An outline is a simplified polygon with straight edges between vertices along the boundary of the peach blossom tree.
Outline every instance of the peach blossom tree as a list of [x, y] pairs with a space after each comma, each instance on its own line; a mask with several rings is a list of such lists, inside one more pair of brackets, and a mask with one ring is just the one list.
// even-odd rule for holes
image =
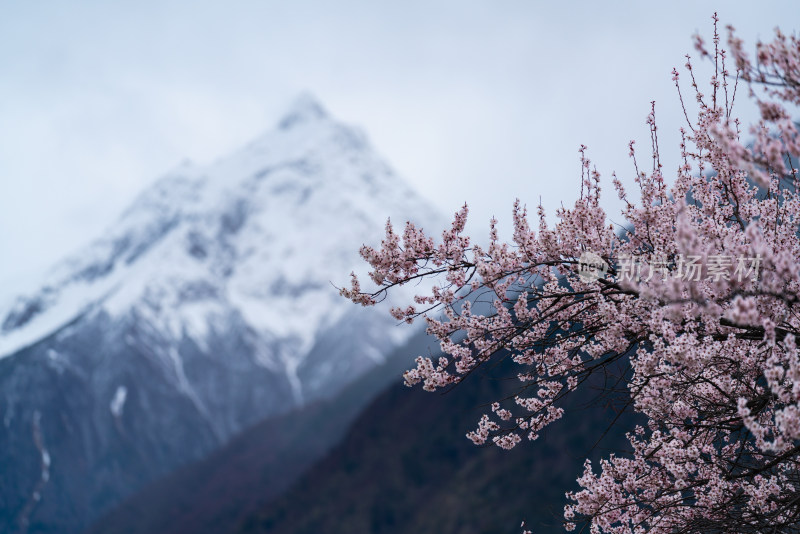
[[[583, 524], [593, 533], [696, 532], [783, 532], [800, 530], [800, 355], [796, 339], [800, 332], [800, 206], [796, 165], [800, 142], [790, 111], [800, 103], [800, 40], [778, 32], [771, 43], [758, 43], [752, 59], [729, 26], [728, 51], [721, 49], [715, 14], [712, 50], [698, 36], [695, 47], [715, 67], [707, 95], [701, 91], [687, 55], [688, 80], [698, 111], [692, 120], [685, 104], [686, 128], [681, 130], [681, 163], [673, 179], [665, 178], [660, 160], [654, 112], [647, 118], [653, 142], [647, 171], [638, 168], [633, 142], [629, 149], [637, 170], [638, 202], [631, 199], [616, 176], [611, 181], [624, 206], [625, 229], [611, 225], [600, 203], [600, 177], [581, 148], [582, 192], [574, 207], [557, 211], [557, 223], [550, 227], [540, 206], [537, 229], [530, 226], [526, 209], [518, 200], [513, 207], [513, 240], [501, 243], [492, 219], [489, 246], [479, 246], [463, 232], [469, 208], [465, 205], [438, 242], [410, 223], [398, 232], [389, 222], [380, 248], [362, 247], [361, 254], [370, 266], [371, 289], [363, 289], [356, 275], [342, 295], [365, 306], [373, 305], [399, 286], [429, 279], [433, 282], [405, 308], [392, 308], [393, 317], [409, 323], [423, 318], [429, 333], [440, 339], [442, 358], [417, 357], [415, 368], [404, 373], [405, 382], [431, 391], [456, 384], [481, 365], [508, 356], [518, 365], [519, 392], [494, 403], [467, 438], [511, 449], [523, 439], [535, 440], [546, 425], [555, 424], [564, 414], [563, 400], [597, 374], [622, 364], [629, 405], [647, 423], [627, 430], [631, 453], [610, 455], [595, 465], [586, 460], [578, 491], [568, 493], [564, 524], [569, 531]], [[745, 131], [732, 113], [736, 89], [747, 90], [760, 109], [760, 120]], [[492, 297], [489, 309], [475, 307], [476, 295]], [[678, 70], [672, 75], [683, 103]]]

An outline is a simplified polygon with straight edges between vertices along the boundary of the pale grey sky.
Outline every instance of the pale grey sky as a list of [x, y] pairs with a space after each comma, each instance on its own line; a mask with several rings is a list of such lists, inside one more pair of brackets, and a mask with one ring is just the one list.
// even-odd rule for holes
[[[150, 0], [116, 1], [0, 0], [0, 284], [40, 269], [95, 237], [144, 187], [185, 158], [203, 164], [227, 153], [270, 127], [297, 92], [310, 91], [339, 119], [362, 127], [386, 159], [424, 195], [449, 214], [467, 200], [472, 208], [472, 229], [483, 233], [491, 214], [507, 224], [515, 196], [534, 206], [541, 200], [551, 213], [559, 203], [572, 204], [579, 188], [578, 145], [588, 144], [590, 155], [606, 178], [613, 169], [629, 185], [632, 177], [626, 142], [635, 138], [643, 150], [649, 137], [644, 120], [654, 99], [667, 161], [677, 153], [676, 131], [682, 120], [670, 73], [692, 51], [692, 34], [698, 31], [710, 39], [712, 13], [718, 9], [722, 24], [734, 24], [749, 44], [771, 37], [774, 26], [794, 32], [795, 2], [650, 2], [418, 1], [390, 2]], [[609, 207], [615, 207], [613, 188], [605, 181]]]

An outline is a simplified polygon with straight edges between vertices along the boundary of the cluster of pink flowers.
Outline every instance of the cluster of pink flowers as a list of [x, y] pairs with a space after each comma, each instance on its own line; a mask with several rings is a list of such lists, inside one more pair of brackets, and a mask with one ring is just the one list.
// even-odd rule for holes
[[[372, 305], [394, 287], [428, 277], [438, 281], [431, 291], [415, 298], [414, 305], [391, 310], [398, 320], [424, 319], [446, 356], [438, 359], [418, 357], [416, 368], [405, 373], [405, 383], [433, 390], [455, 384], [474, 369], [501, 354], [510, 354], [519, 367], [520, 393], [495, 403], [468, 438], [510, 449], [524, 438], [535, 440], [543, 428], [563, 417], [562, 400], [594, 374], [608, 372], [616, 362], [630, 365], [626, 386], [632, 407], [648, 421], [627, 434], [633, 452], [586, 465], [564, 513], [568, 529], [586, 521], [592, 533], [695, 532], [779, 532], [800, 528], [800, 361], [795, 337], [800, 335], [800, 261], [800, 199], [795, 162], [800, 153], [800, 138], [784, 106], [800, 104], [800, 41], [778, 33], [774, 43], [759, 44], [754, 64], [731, 29], [729, 43], [737, 71], [728, 72], [715, 21], [714, 51], [708, 52], [699, 37], [696, 48], [717, 65], [708, 96], [701, 92], [686, 58], [698, 112], [682, 132], [682, 163], [670, 188], [663, 175], [658, 150], [654, 111], [647, 119], [653, 138], [652, 170], [636, 172], [641, 201], [633, 203], [617, 178], [612, 182], [625, 205], [626, 230], [615, 230], [600, 205], [600, 178], [581, 149], [583, 168], [582, 193], [572, 209], [558, 210], [558, 223], [550, 228], [540, 207], [537, 230], [530, 227], [525, 207], [518, 200], [513, 207], [513, 243], [500, 242], [492, 220], [489, 247], [476, 246], [463, 233], [468, 210], [465, 205], [438, 244], [410, 222], [400, 236], [389, 225], [381, 248], [362, 248], [377, 289], [364, 293], [356, 278], [341, 294], [361, 304]], [[731, 110], [736, 87], [743, 79], [760, 105], [762, 119], [748, 133], [755, 142], [748, 145]], [[580, 258], [586, 251], [599, 255], [609, 268], [605, 276], [579, 277]], [[720, 258], [757, 258], [757, 277], [734, 261]], [[477, 297], [494, 302], [489, 311], [472, 311]], [[684, 277], [688, 258], [706, 269]], [[640, 276], [621, 276], [635, 262], [643, 266]], [[719, 276], [706, 276], [716, 265]], [[681, 90], [677, 69], [672, 78]]]

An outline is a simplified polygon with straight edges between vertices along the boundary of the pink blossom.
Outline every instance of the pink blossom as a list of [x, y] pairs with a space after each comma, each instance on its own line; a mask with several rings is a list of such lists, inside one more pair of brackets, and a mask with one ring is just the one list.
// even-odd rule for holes
[[[400, 237], [389, 222], [380, 248], [363, 247], [361, 254], [371, 267], [372, 290], [363, 290], [356, 275], [342, 295], [362, 305], [372, 305], [396, 287], [430, 277], [437, 283], [410, 306], [391, 310], [396, 319], [410, 322], [422, 316], [446, 356], [435, 361], [421, 356], [405, 375], [406, 384], [434, 390], [455, 384], [478, 367], [510, 353], [523, 388], [518, 395], [495, 402], [467, 437], [479, 446], [490, 441], [508, 450], [526, 438], [532, 441], [564, 415], [563, 400], [594, 374], [608, 372], [621, 362], [631, 367], [624, 386], [633, 408], [648, 421], [628, 434], [632, 453], [608, 456], [595, 465], [587, 461], [564, 513], [568, 530], [585, 521], [592, 533], [697, 532], [776, 532], [796, 528], [800, 509], [800, 361], [795, 338], [800, 334], [800, 237], [800, 194], [791, 160], [800, 157], [800, 138], [785, 106], [800, 104], [800, 40], [778, 32], [771, 43], [759, 43], [754, 61], [731, 29], [728, 43], [737, 74], [729, 74], [714, 15], [713, 53], [699, 37], [695, 46], [715, 67], [707, 95], [701, 92], [687, 55], [686, 69], [698, 108], [693, 120], [683, 105], [687, 128], [681, 130], [681, 162], [670, 185], [661, 170], [654, 103], [646, 120], [651, 136], [651, 169], [639, 169], [633, 142], [629, 145], [640, 201], [632, 202], [618, 179], [613, 179], [627, 230], [619, 232], [600, 206], [601, 180], [581, 145], [581, 194], [572, 208], [557, 210], [557, 224], [550, 228], [539, 206], [537, 231], [530, 226], [527, 209], [518, 199], [512, 207], [513, 237], [509, 244], [498, 240], [495, 220], [490, 221], [490, 243], [485, 251], [463, 234], [469, 208], [464, 205], [438, 243], [409, 223]], [[764, 89], [758, 103], [762, 119], [752, 128], [753, 144], [742, 139], [739, 122], [732, 114], [738, 80]], [[582, 276], [580, 260], [589, 252], [609, 266], [602, 276]], [[475, 314], [469, 299], [481, 295], [494, 303], [489, 313]], [[680, 92], [680, 78], [676, 69], [672, 77]]]

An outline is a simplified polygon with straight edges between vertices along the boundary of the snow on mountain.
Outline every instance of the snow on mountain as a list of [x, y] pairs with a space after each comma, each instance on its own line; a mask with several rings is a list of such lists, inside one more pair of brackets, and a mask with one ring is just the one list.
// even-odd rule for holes
[[114, 318], [127, 313], [134, 307], [157, 327], [177, 338], [185, 331], [201, 342], [215, 316], [235, 308], [253, 329], [292, 342], [281, 355], [264, 355], [263, 365], [293, 367], [311, 347], [316, 333], [335, 322], [352, 306], [338, 296], [331, 283], [347, 284], [349, 271], [363, 267], [356, 253], [363, 243], [379, 241], [386, 217], [391, 214], [421, 222], [440, 223], [433, 210], [411, 190], [372, 152], [362, 132], [333, 121], [313, 98], [300, 97], [275, 131], [262, 136], [244, 149], [203, 169], [186, 163], [165, 176], [135, 201], [114, 227], [87, 248], [58, 265], [39, 290], [0, 307], [0, 357], [7, 357], [84, 315], [105, 312]]
[[[442, 229], [442, 218], [377, 157], [362, 132], [333, 120], [311, 96], [300, 97], [275, 128], [235, 153], [208, 166], [180, 165], [147, 189], [98, 240], [56, 266], [39, 286], [0, 305], [0, 451], [0, 469], [13, 484], [4, 484], [0, 500], [13, 505], [1, 520], [24, 531], [36, 520], [71, 532], [150, 479], [214, 448], [236, 432], [260, 418], [330, 394], [380, 360], [410, 334], [382, 313], [366, 313], [340, 297], [332, 284], [347, 284], [350, 271], [364, 269], [357, 250], [363, 243], [379, 244], [387, 215], [398, 221], [413, 220], [427, 229]], [[41, 450], [48, 450], [47, 480], [43, 480]], [[39, 438], [31, 441], [32, 423]]]

